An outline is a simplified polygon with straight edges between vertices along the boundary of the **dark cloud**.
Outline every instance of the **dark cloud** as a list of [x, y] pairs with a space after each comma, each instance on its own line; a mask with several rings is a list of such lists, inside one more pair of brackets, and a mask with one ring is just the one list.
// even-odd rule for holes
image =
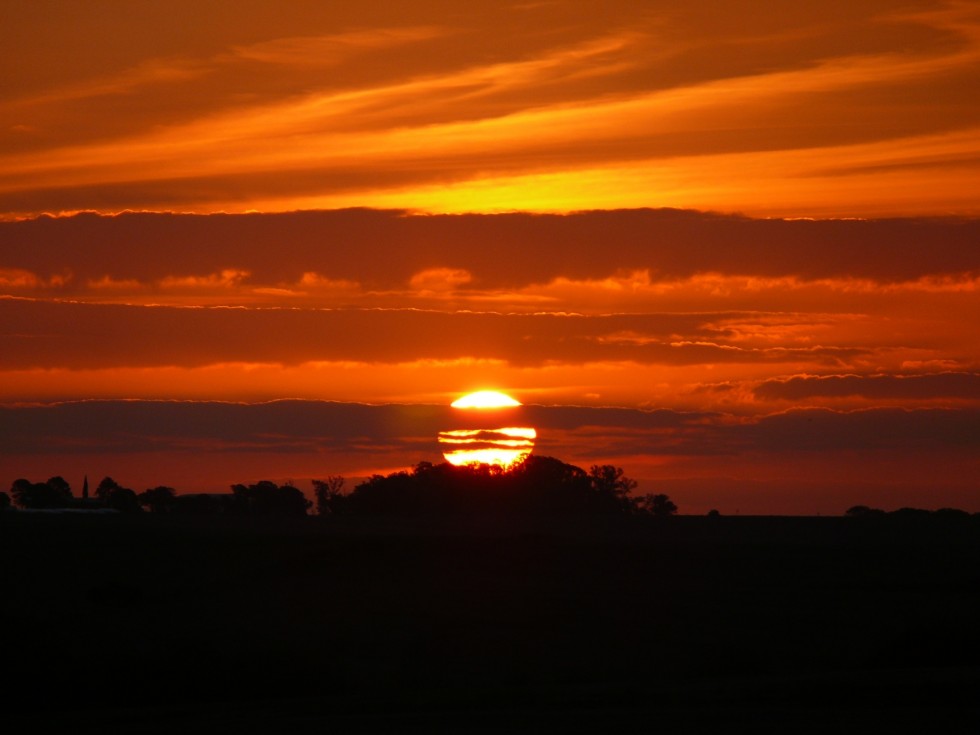
[[911, 410], [895, 408], [880, 408], [845, 412], [817, 409], [795, 410], [765, 417], [755, 422], [731, 430], [730, 435], [747, 450], [772, 452], [789, 451], [822, 452], [832, 450], [849, 451], [886, 450], [893, 452], [914, 452], [934, 450], [949, 450], [974, 454], [980, 447], [980, 409], [933, 409]]
[[811, 398], [829, 398], [860, 397], [875, 399], [917, 400], [939, 398], [980, 399], [980, 373], [944, 372], [924, 375], [870, 375], [797, 376], [783, 380], [768, 380], [755, 387], [753, 392], [759, 398], [766, 400], [788, 400], [795, 401]]
[[308, 401], [282, 401], [254, 404], [181, 401], [83, 401], [34, 406], [0, 406], [0, 443], [5, 454], [47, 454], [207, 451], [254, 453], [269, 452], [314, 452], [323, 447], [338, 451], [352, 451], [363, 444], [379, 455], [392, 449], [392, 443], [428, 441], [428, 449], [436, 448], [436, 434], [448, 424], [450, 408], [420, 405], [373, 405]]
[[[380, 456], [396, 448], [436, 454], [439, 431], [476, 420], [445, 405], [376, 405], [314, 401], [277, 401], [257, 404], [181, 401], [108, 401], [98, 400], [39, 405], [0, 406], [0, 451], [5, 455], [185, 451], [278, 452], [353, 451], [372, 452]], [[740, 419], [715, 413], [585, 407], [527, 405], [508, 416], [508, 421], [536, 427], [542, 440], [559, 450], [587, 451], [598, 442], [619, 455], [714, 455], [718, 454], [888, 450], [893, 451], [948, 450], [970, 453], [980, 447], [980, 409], [878, 409], [844, 412], [821, 409], [795, 410], [754, 419]]]
[[980, 409], [926, 409], [916, 410], [879, 408], [853, 411], [836, 411], [824, 409], [798, 409], [755, 418], [737, 418], [723, 414], [659, 412], [651, 414], [629, 412], [608, 423], [599, 418], [607, 409], [596, 409], [594, 425], [556, 422], [550, 426], [561, 434], [566, 445], [588, 446], [597, 451], [623, 456], [641, 456], [645, 455], [758, 457], [807, 454], [832, 456], [840, 452], [858, 453], [884, 451], [893, 454], [946, 451], [968, 457], [980, 447]]
[[[96, 368], [150, 366], [194, 366], [230, 362], [252, 362], [294, 364], [314, 361], [409, 362], [423, 359], [494, 358], [520, 365], [538, 365], [548, 362], [630, 361], [669, 364], [790, 362], [799, 360], [840, 363], [863, 353], [861, 349], [828, 347], [756, 349], [702, 342], [675, 342], [678, 332], [694, 337], [703, 336], [706, 322], [727, 316], [723, 314], [688, 315], [650, 314], [597, 315], [519, 314], [426, 311], [407, 309], [277, 309], [164, 307], [0, 299], [0, 364], [7, 368]], [[625, 331], [649, 335], [640, 343], [607, 338]]]
[[124, 214], [116, 216], [83, 215], [0, 223], [0, 260], [5, 268], [25, 269], [45, 279], [72, 273], [67, 294], [103, 277], [152, 283], [170, 276], [205, 275], [232, 268], [249, 271], [251, 285], [295, 284], [305, 272], [357, 282], [368, 288], [402, 288], [420, 269], [442, 267], [462, 268], [473, 274], [472, 289], [518, 288], [563, 277], [575, 279], [601, 278], [627, 270], [649, 270], [653, 278], [677, 278], [705, 272], [766, 276], [793, 276], [805, 279], [848, 277], [898, 281], [936, 275], [980, 272], [980, 219], [843, 220], [813, 221], [764, 220], [677, 210], [624, 210], [558, 215], [523, 214], [408, 216], [396, 211], [344, 210], [277, 214], [226, 215]]
[[528, 405], [522, 409], [528, 422], [545, 430], [553, 429], [566, 431], [588, 429], [601, 433], [617, 430], [634, 431], [675, 429], [719, 418], [718, 414], [699, 412], [681, 412], [670, 410], [646, 410], [616, 407], [558, 406]]

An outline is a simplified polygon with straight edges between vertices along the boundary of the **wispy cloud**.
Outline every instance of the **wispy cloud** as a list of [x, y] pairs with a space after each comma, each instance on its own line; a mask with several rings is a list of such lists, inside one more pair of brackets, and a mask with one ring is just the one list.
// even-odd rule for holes
[[360, 51], [391, 47], [431, 40], [445, 35], [450, 31], [432, 26], [378, 28], [315, 36], [302, 36], [272, 39], [245, 45], [234, 46], [226, 56], [218, 57], [221, 61], [241, 59], [263, 63], [293, 66], [311, 66], [328, 67]]
[[859, 396], [876, 399], [887, 399], [918, 400], [940, 398], [953, 398], [974, 401], [980, 400], [980, 373], [952, 372], [915, 375], [850, 375], [794, 376], [786, 379], [765, 381], [753, 390], [759, 398], [795, 401], [812, 397], [846, 398]]
[[[354, 203], [457, 211], [528, 207], [553, 210], [650, 204], [796, 214], [975, 211], [960, 185], [977, 172], [980, 105], [962, 91], [976, 86], [980, 52], [980, 18], [969, 4], [955, 4], [913, 14], [830, 16], [821, 27], [803, 18], [782, 28], [752, 29], [736, 23], [727, 36], [705, 22], [698, 38], [680, 35], [685, 19], [636, 12], [573, 35], [518, 33], [513, 55], [465, 53], [475, 31], [459, 18], [454, 26], [411, 23], [240, 42], [210, 56], [148, 59], [114, 76], [80, 82], [43, 98], [70, 117], [72, 98], [110, 94], [138, 97], [166, 83], [183, 102], [153, 119], [134, 110], [132, 127], [105, 136], [68, 135], [24, 154], [16, 143], [0, 156], [0, 207], [9, 212], [167, 206], [197, 210], [341, 206]], [[257, 67], [252, 88], [231, 95], [221, 87], [244, 65]], [[47, 117], [32, 118], [23, 106], [11, 119], [11, 129], [43, 130]], [[727, 66], [715, 62], [718, 48], [737, 48]], [[98, 113], [87, 109], [78, 129], [90, 130]], [[322, 72], [340, 65], [344, 70], [323, 80]], [[289, 68], [297, 80], [276, 76]]]

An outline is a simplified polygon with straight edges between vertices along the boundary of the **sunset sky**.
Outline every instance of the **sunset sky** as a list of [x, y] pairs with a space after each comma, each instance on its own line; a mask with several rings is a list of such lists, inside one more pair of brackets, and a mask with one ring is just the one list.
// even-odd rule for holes
[[838, 514], [853, 505], [980, 508], [980, 58], [980, 2], [859, 2], [445, 2], [379, 3], [39, 0], [4, 2], [0, 73], [0, 486], [63, 474], [76, 489], [107, 474], [137, 491], [162, 483], [184, 491], [223, 491], [233, 482], [369, 475], [441, 459], [437, 436], [460, 421], [450, 402], [471, 390], [500, 389], [524, 403], [521, 420], [538, 431], [536, 450], [576, 464], [616, 463], [650, 492], [667, 491], [683, 512]]

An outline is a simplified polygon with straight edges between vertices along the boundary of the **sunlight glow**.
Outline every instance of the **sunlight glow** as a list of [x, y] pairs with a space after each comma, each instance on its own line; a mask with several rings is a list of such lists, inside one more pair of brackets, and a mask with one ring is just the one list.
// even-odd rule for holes
[[508, 469], [520, 463], [530, 453], [504, 449], [482, 449], [478, 450], [457, 450], [444, 453], [445, 460], [456, 466], [478, 464], [497, 465]]
[[469, 394], [458, 399], [451, 404], [452, 408], [470, 408], [485, 409], [511, 407], [520, 406], [520, 402], [505, 394], [495, 391], [483, 390]]
[[444, 456], [447, 461], [456, 466], [475, 464], [490, 464], [508, 468], [512, 467], [524, 460], [532, 451], [537, 434], [535, 429], [528, 427], [506, 427], [497, 429], [459, 429], [440, 432], [438, 439], [440, 444], [445, 445]]

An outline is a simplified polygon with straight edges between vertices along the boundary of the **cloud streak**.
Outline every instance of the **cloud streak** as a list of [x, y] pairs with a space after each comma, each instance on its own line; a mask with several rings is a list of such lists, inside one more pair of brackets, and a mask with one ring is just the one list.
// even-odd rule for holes
[[517, 365], [538, 365], [550, 361], [576, 364], [605, 360], [677, 364], [817, 360], [839, 365], [864, 353], [860, 348], [827, 346], [762, 348], [676, 337], [678, 328], [706, 335], [700, 319], [722, 316], [617, 315], [597, 316], [543, 314], [449, 313], [412, 310], [315, 310], [206, 307], [186, 308], [40, 302], [0, 299], [0, 315], [13, 332], [6, 334], [3, 364], [8, 368], [64, 367], [83, 368], [165, 366], [172, 365], [192, 366], [232, 362], [277, 362], [285, 364], [319, 361], [395, 362], [481, 357], [506, 360]]
[[975, 401], [980, 400], [980, 373], [945, 372], [925, 375], [876, 375], [866, 376], [852, 375], [796, 376], [787, 379], [765, 381], [753, 390], [758, 398], [794, 401], [815, 397], [845, 398], [858, 396], [875, 399], [890, 399], [919, 400], [937, 398], [961, 398]]
[[[854, 12], [835, 7], [819, 18], [801, 6], [773, 21], [761, 12], [730, 18], [711, 3], [647, 8], [624, 4], [595, 16], [585, 5], [445, 13], [426, 3], [413, 4], [396, 25], [384, 17], [343, 18], [296, 16], [297, 26], [263, 38], [247, 12], [227, 23], [225, 47], [152, 54], [32, 96], [30, 72], [18, 83], [27, 93], [0, 107], [5, 133], [0, 142], [0, 210], [13, 214], [82, 209], [172, 208], [195, 211], [336, 207], [352, 203], [457, 211], [509, 208], [558, 210], [660, 204], [775, 214], [853, 213], [857, 203], [864, 212], [948, 212], [942, 197], [958, 211], [975, 212], [956, 184], [977, 173], [980, 107], [961, 91], [976, 88], [980, 50], [980, 15], [968, 4], [931, 3], [913, 15], [896, 2]], [[107, 117], [85, 99], [108, 96], [130, 115]], [[917, 204], [908, 187], [931, 168], [942, 190], [920, 187]], [[854, 195], [877, 183], [876, 199], [854, 202]], [[506, 49], [487, 40], [505, 32], [510, 40]], [[841, 182], [839, 196], [827, 181]]]
[[406, 216], [404, 212], [355, 209], [346, 211], [204, 216], [138, 213], [107, 217], [91, 215], [0, 223], [0, 241], [5, 267], [27, 271], [43, 279], [71, 273], [74, 285], [97, 278], [135, 279], [148, 287], [169, 278], [206, 277], [228, 270], [247, 271], [251, 283], [265, 286], [296, 285], [308, 274], [354, 282], [371, 291], [405, 289], [418, 274], [435, 268], [467, 271], [469, 289], [559, 288], [563, 281], [603, 281], [619, 295], [651, 285], [663, 295], [673, 281], [700, 277], [709, 290], [711, 275], [747, 277], [743, 287], [757, 291], [775, 278], [790, 279], [774, 287], [820, 286], [820, 281], [839, 279], [826, 285], [841, 291], [879, 290], [882, 285], [904, 282], [906, 288], [941, 286], [944, 278], [974, 282], [980, 267], [975, 243], [980, 239], [980, 219], [956, 218], [809, 221], [805, 220], [766, 220], [675, 210], [594, 211], [561, 216], [522, 214], [439, 216]]

